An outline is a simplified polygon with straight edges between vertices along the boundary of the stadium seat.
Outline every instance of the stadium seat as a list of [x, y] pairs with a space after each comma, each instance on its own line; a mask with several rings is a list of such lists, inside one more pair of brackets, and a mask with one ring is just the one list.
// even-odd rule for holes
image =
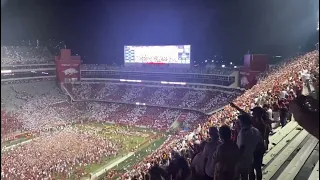
[[[291, 121], [284, 128], [280, 129], [277, 133], [270, 137], [270, 144], [271, 146], [268, 151], [265, 155], [263, 161], [264, 166], [263, 171], [263, 180], [278, 179], [283, 179], [290, 180], [295, 178], [305, 165], [306, 161], [310, 158], [315, 158], [310, 156], [314, 150], [318, 143], [318, 139], [315, 138], [306, 131], [301, 128], [295, 121]], [[318, 163], [314, 168], [311, 174], [303, 178], [306, 179], [310, 175], [309, 179], [317, 178]], [[315, 151], [317, 154], [316, 158], [319, 156], [319, 151]]]
[[318, 180], [319, 178], [319, 161], [318, 161], [311, 174], [308, 179], [309, 180]]

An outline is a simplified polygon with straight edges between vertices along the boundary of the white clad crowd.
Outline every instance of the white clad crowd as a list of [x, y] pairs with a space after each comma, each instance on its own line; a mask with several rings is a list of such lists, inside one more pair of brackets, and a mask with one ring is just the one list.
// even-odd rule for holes
[[184, 108], [188, 109], [199, 110], [203, 112], [211, 112], [226, 104], [233, 99], [239, 94], [236, 93], [226, 92], [219, 90], [202, 90], [182, 88], [162, 87], [151, 87], [139, 85], [134, 85], [114, 83], [115, 84], [109, 83], [91, 83], [81, 82], [83, 83], [71, 84], [64, 84], [67, 90], [72, 97], [77, 100], [94, 100], [114, 102], [132, 103], [134, 104], [138, 103], [142, 103], [166, 107], [173, 107]]
[[15, 80], [5, 81], [1, 82], [1, 85], [14, 84], [29, 83], [40, 82], [55, 81], [56, 79], [56, 77], [52, 77], [48, 78], [44, 77], [42, 78], [35, 79], [31, 79]]
[[54, 59], [54, 58], [51, 54], [46, 47], [41, 47], [21, 46], [1, 46], [1, 65], [9, 65], [30, 64], [36, 64], [53, 63]]

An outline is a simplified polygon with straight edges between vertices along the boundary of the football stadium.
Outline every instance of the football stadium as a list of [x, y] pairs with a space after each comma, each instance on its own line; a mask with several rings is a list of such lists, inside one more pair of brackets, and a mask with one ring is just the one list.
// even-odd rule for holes
[[[242, 59], [243, 66], [232, 67], [218, 66], [196, 67], [192, 65], [192, 45], [123, 46], [124, 66], [114, 66], [103, 64], [83, 64], [82, 57], [73, 53], [72, 49], [56, 47], [56, 56], [48, 46], [30, 45], [11, 46], [1, 45], [1, 179], [8, 180], [62, 180], [117, 179], [126, 180], [169, 179], [181, 180], [202, 179], [249, 179], [258, 179], [315, 180], [319, 178], [319, 129], [315, 130], [304, 124], [291, 106], [300, 96], [309, 97], [317, 96], [319, 77], [319, 50], [296, 54], [270, 66], [270, 56], [266, 54], [245, 54]], [[318, 113], [319, 106], [306, 114]], [[307, 120], [315, 117], [304, 116]]]

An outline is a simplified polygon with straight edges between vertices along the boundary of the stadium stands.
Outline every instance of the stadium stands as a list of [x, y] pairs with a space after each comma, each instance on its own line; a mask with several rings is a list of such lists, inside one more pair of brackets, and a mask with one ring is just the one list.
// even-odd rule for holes
[[[59, 90], [52, 82], [39, 82], [35, 83], [2, 84], [1, 101], [1, 143], [16, 137], [16, 133], [29, 132], [38, 138], [20, 147], [9, 150], [1, 164], [1, 175], [3, 179], [33, 179], [50, 177], [55, 173], [59, 172], [66, 178], [78, 178], [89, 174], [84, 173], [84, 164], [101, 162], [102, 156], [112, 157], [120, 147], [114, 142], [94, 138], [92, 133], [77, 134], [71, 125], [86, 122], [113, 123], [159, 130], [167, 130], [175, 121], [182, 122], [185, 126], [194, 131], [167, 135], [167, 140], [157, 149], [138, 163], [126, 170], [124, 174], [117, 174], [123, 179], [145, 175], [153, 165], [165, 165], [169, 163], [162, 155], [169, 155], [172, 151], [177, 152], [188, 161], [192, 161], [187, 152], [192, 152], [190, 148], [204, 141], [208, 135], [208, 128], [212, 126], [231, 125], [233, 132], [237, 132], [237, 126], [233, 124], [240, 112], [227, 104], [236, 95], [219, 91], [207, 91], [182, 88], [164, 88], [123, 84], [99, 83], [84, 83], [64, 84], [65, 89]], [[319, 142], [290, 117], [286, 125], [269, 138], [269, 147], [263, 159], [263, 179], [318, 179], [319, 164]], [[274, 113], [280, 108], [284, 109], [288, 108], [288, 103], [295, 98], [297, 94], [306, 91], [304, 80], [305, 75], [314, 71], [319, 72], [319, 51], [313, 51], [281, 64], [261, 78], [258, 84], [233, 101], [235, 105], [248, 112], [254, 107], [268, 105]], [[30, 50], [20, 49], [22, 53], [17, 53], [17, 48], [0, 49], [7, 52], [6, 58], [18, 58], [17, 63], [29, 62], [29, 60], [21, 61], [21, 57], [31, 58], [38, 58], [25, 52]], [[203, 123], [201, 115], [197, 113], [181, 109], [191, 109], [206, 112], [214, 110], [222, 106], [225, 107], [211, 116]], [[72, 102], [63, 91], [65, 90], [73, 98]], [[111, 171], [105, 174], [108, 177], [116, 171]], [[60, 127], [61, 131], [49, 132]], [[165, 106], [176, 107], [176, 109], [164, 108]], [[272, 116], [273, 121], [281, 121], [277, 119]], [[37, 53], [41, 50], [31, 50]], [[280, 116], [281, 120], [287, 121], [287, 116], [283, 120]], [[146, 106], [148, 104], [153, 105], [152, 107]], [[40, 154], [45, 154], [46, 159]], [[36, 160], [31, 155], [37, 156]]]
[[[304, 169], [303, 165], [313, 151], [319, 141], [315, 139], [304, 130], [298, 127], [297, 123], [292, 121], [288, 124], [269, 139], [270, 144], [268, 152], [264, 157], [264, 162], [266, 166], [263, 171], [263, 179], [276, 179], [279, 177], [289, 177], [293, 178], [297, 176], [302, 176], [303, 172], [298, 171]], [[255, 104], [262, 105], [268, 102], [266, 96], [281, 96], [281, 91], [295, 89], [297, 94], [298, 93], [305, 90], [306, 88], [300, 78], [303, 78], [303, 72], [310, 72], [319, 71], [319, 51], [314, 51], [298, 57], [297, 57], [292, 60], [280, 65], [277, 69], [269, 73], [265, 79], [261, 79], [259, 83], [251, 89], [247, 91], [236, 99], [235, 103], [245, 110], [252, 108], [251, 104], [255, 99]], [[201, 129], [206, 129], [212, 125], [231, 124], [237, 114], [237, 110], [236, 110], [230, 106], [226, 106], [223, 111], [217, 113], [210, 117], [208, 122], [202, 125]], [[148, 162], [153, 161], [159, 152], [156, 152], [145, 159], [143, 164], [138, 164], [136, 168], [123, 176], [123, 178], [136, 175], [140, 171], [146, 171], [148, 168], [144, 165]], [[184, 140], [177, 136], [177, 140], [159, 150], [160, 154], [164, 152], [170, 152], [177, 147], [180, 147], [180, 151], [184, 149], [182, 145]], [[284, 163], [292, 156], [298, 157], [293, 159], [298, 165]], [[302, 179], [313, 178], [313, 172], [310, 177], [311, 171], [318, 171], [311, 168], [310, 174], [309, 174]], [[278, 103], [281, 105], [285, 105], [282, 98]], [[301, 147], [303, 151], [298, 154], [296, 153]], [[193, 139], [202, 140], [196, 137], [195, 136]], [[287, 167], [288, 171], [283, 170]], [[266, 94], [262, 92], [266, 90]], [[319, 153], [317, 153], [317, 157], [319, 157]], [[138, 166], [140, 169], [136, 170]], [[313, 159], [315, 157], [309, 157]]]
[[209, 113], [225, 105], [238, 95], [237, 94], [228, 92], [224, 92], [220, 90], [213, 90], [209, 91], [192, 89], [180, 88], [155, 87], [143, 85], [137, 85], [109, 83], [75, 83], [71, 84], [64, 84], [67, 90], [74, 100], [81, 100], [100, 101], [113, 102], [130, 103], [134, 104], [138, 103], [157, 106], [167, 107], [182, 108], [196, 110], [206, 113]]
[[160, 72], [179, 73], [191, 73], [208, 74], [227, 75], [229, 75], [234, 72], [234, 68], [222, 68], [218, 67], [210, 68], [193, 68], [187, 69], [175, 68], [171, 68], [165, 67], [167, 68], [151, 67], [146, 68], [142, 67], [136, 67], [130, 66], [124, 67], [119, 67], [106, 65], [96, 64], [82, 64], [81, 66], [81, 70], [85, 71], [86, 70], [108, 70], [127, 71], [132, 71], [151, 72]]
[[46, 47], [40, 47], [20, 46], [1, 46], [1, 65], [11, 65], [32, 64], [40, 64], [53, 63], [54, 58], [51, 54]]

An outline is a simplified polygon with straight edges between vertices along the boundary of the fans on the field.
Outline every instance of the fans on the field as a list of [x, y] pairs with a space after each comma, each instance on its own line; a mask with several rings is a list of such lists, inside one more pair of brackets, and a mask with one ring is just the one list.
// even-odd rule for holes
[[91, 164], [99, 164], [104, 158], [116, 155], [120, 147], [119, 145], [111, 140], [103, 139], [99, 136], [86, 131], [79, 132], [71, 127], [67, 127], [62, 130], [46, 133], [34, 139], [30, 142], [12, 149], [2, 154], [1, 161], [1, 179], [78, 179], [81, 177], [86, 176], [85, 168]]

